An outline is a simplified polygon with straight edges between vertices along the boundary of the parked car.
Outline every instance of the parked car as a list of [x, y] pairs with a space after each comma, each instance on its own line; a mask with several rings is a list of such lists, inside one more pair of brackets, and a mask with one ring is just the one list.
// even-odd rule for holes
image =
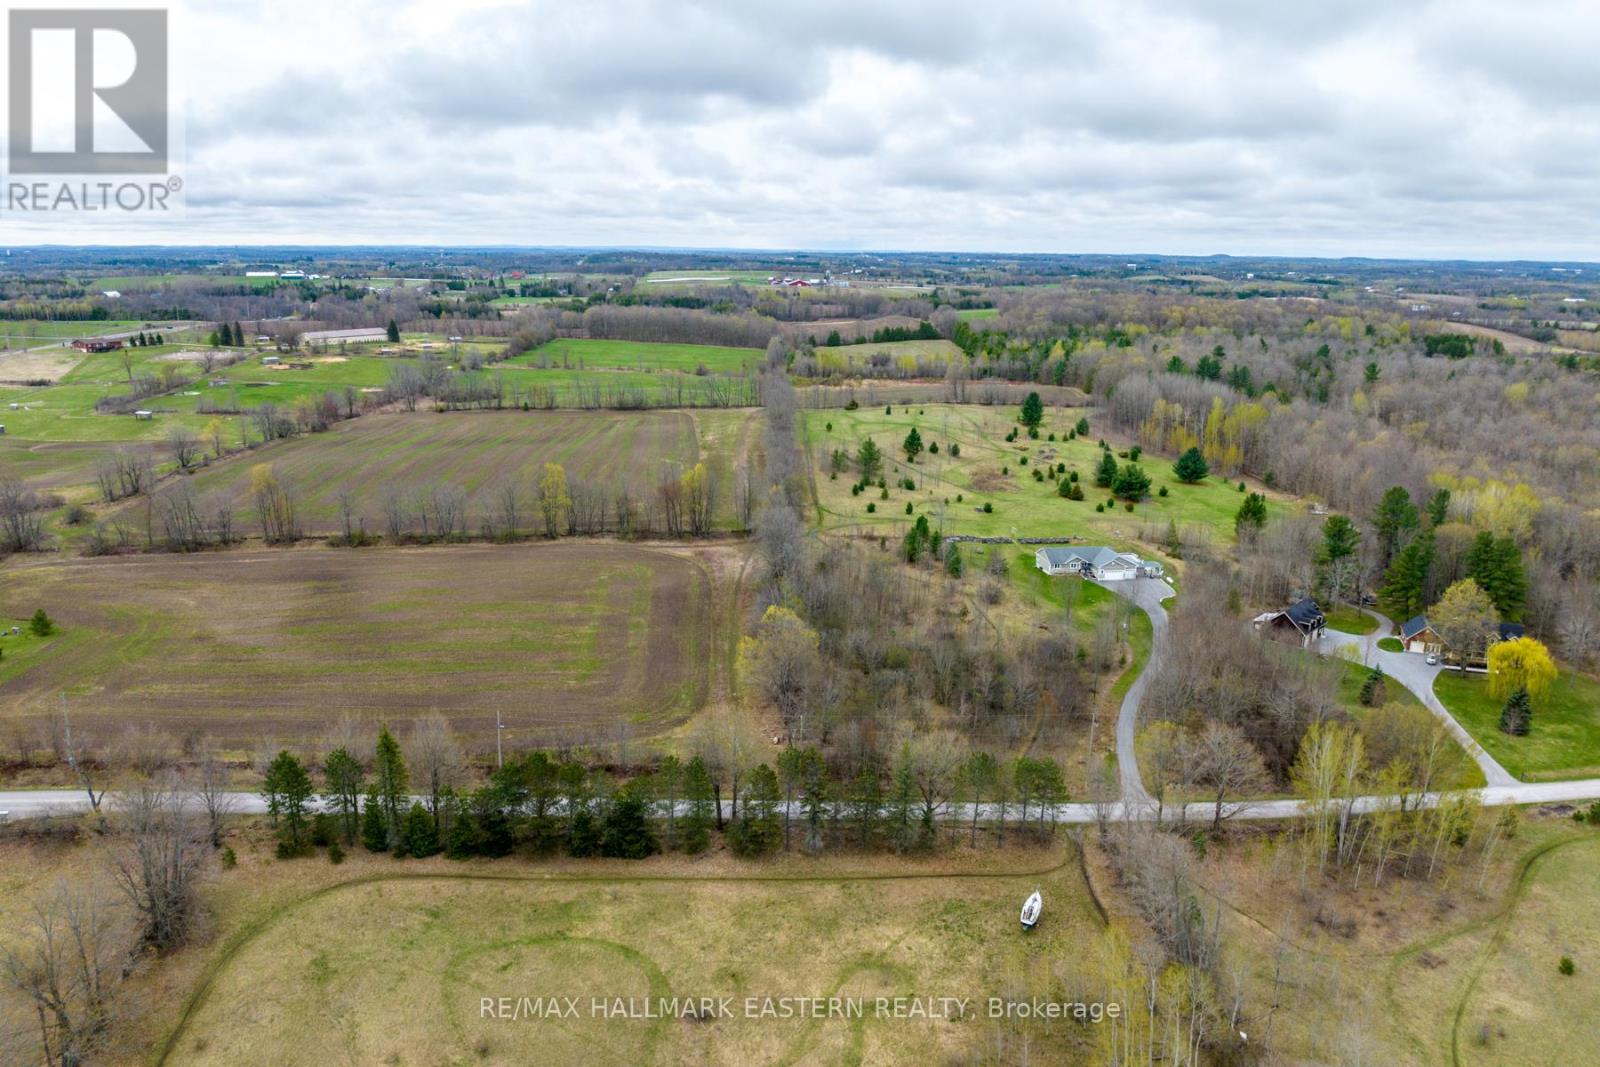
[[1440, 661], [1439, 655], [1435, 653], [1429, 653], [1426, 657], [1425, 662], [1429, 665], [1438, 665]]

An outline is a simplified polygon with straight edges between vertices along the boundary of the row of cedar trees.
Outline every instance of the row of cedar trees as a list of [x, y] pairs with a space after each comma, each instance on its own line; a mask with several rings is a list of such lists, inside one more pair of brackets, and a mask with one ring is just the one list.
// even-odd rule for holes
[[866, 767], [851, 777], [836, 775], [816, 747], [789, 747], [776, 760], [730, 776], [729, 818], [722, 817], [722, 781], [699, 756], [684, 762], [669, 754], [652, 773], [614, 785], [603, 772], [536, 750], [510, 759], [480, 788], [467, 794], [444, 788], [415, 800], [408, 791], [408, 772], [400, 745], [385, 726], [380, 733], [370, 776], [346, 748], [337, 749], [326, 757], [320, 798], [307, 765], [289, 751], [279, 752], [265, 775], [262, 789], [284, 858], [307, 854], [317, 845], [327, 845], [335, 862], [358, 840], [367, 850], [421, 858], [443, 852], [454, 858], [505, 856], [515, 851], [638, 859], [668, 848], [696, 854], [711, 846], [713, 829], [724, 833], [733, 852], [751, 857], [798, 844], [813, 853], [829, 842], [864, 849], [927, 850], [938, 844], [937, 823], [958, 794], [975, 805], [965, 831], [975, 847], [978, 834], [977, 804], [984, 804], [1000, 844], [1010, 827], [1016, 835], [1040, 840], [1053, 828], [1053, 806], [1068, 800], [1060, 766], [1050, 759], [1023, 757], [1004, 763], [985, 751], [943, 761], [920, 758], [908, 745], [890, 768]]

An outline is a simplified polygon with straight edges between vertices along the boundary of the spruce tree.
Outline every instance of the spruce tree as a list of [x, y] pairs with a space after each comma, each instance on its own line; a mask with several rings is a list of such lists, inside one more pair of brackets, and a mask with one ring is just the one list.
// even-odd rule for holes
[[713, 783], [702, 759], [697, 756], [690, 761], [684, 772], [684, 796], [688, 806], [681, 822], [682, 845], [685, 851], [691, 854], [703, 851], [709, 844], [711, 827], [713, 820]]
[[1385, 675], [1380, 667], [1374, 666], [1365, 679], [1359, 694], [1360, 703], [1367, 707], [1375, 707], [1385, 703], [1386, 693]]
[[1531, 730], [1532, 707], [1530, 695], [1525, 687], [1518, 687], [1509, 697], [1502, 711], [1499, 724], [1501, 731], [1512, 736], [1526, 736]]
[[400, 340], [400, 332], [396, 321], [392, 317], [387, 324], [386, 333], [387, 340], [391, 343], [398, 343]]
[[374, 767], [374, 787], [378, 793], [380, 808], [390, 845], [394, 844], [400, 831], [407, 803], [408, 776], [405, 762], [398, 744], [386, 725], [381, 728], [376, 747]]
[[1108, 450], [1102, 452], [1101, 459], [1095, 473], [1095, 486], [1102, 488], [1110, 488], [1117, 476], [1118, 466], [1116, 458], [1112, 452]]
[[363, 804], [361, 828], [362, 845], [370, 852], [385, 852], [390, 846], [388, 825], [384, 815], [375, 780], [369, 787]]
[[915, 462], [916, 458], [924, 449], [921, 437], [917, 429], [913, 427], [906, 436], [902, 446], [909, 462]]
[[426, 858], [440, 851], [437, 833], [432, 816], [420, 802], [414, 802], [404, 817], [400, 837], [401, 841], [395, 855], [408, 855], [418, 858]]
[[601, 855], [610, 858], [643, 859], [657, 851], [656, 841], [649, 824], [647, 807], [644, 795], [630, 783], [613, 801], [608, 810], [600, 833], [599, 850]]
[[1021, 423], [1031, 429], [1037, 429], [1041, 424], [1044, 413], [1043, 405], [1039, 394], [1035, 391], [1030, 391], [1022, 404], [1020, 418]]

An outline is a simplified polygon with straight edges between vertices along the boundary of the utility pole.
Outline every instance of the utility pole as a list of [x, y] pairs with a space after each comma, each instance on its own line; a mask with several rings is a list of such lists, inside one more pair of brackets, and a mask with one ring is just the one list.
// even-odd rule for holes
[[503, 767], [503, 760], [502, 737], [504, 727], [501, 720], [501, 711], [497, 707], [496, 712], [496, 727], [497, 769]]

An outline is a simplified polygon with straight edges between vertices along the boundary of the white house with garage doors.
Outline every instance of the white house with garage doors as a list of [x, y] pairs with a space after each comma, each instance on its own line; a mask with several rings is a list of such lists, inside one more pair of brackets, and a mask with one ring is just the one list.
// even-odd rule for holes
[[1046, 546], [1038, 549], [1035, 554], [1036, 566], [1049, 575], [1073, 575], [1101, 581], [1127, 580], [1139, 577], [1162, 577], [1164, 572], [1160, 562], [1145, 560], [1130, 552], [1121, 552], [1104, 546]]

